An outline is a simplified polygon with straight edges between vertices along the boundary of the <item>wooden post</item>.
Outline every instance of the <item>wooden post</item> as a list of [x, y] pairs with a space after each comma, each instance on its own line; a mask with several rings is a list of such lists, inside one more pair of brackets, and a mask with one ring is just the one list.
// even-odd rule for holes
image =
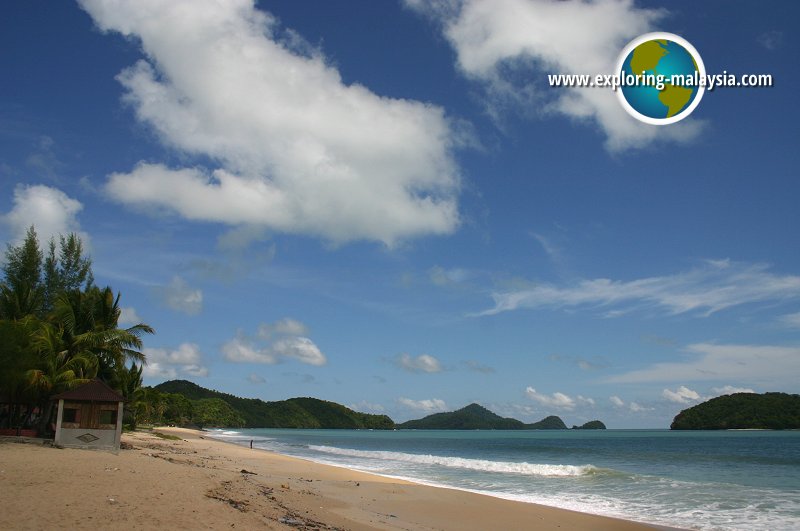
[[121, 442], [121, 437], [123, 418], [123, 410], [124, 404], [121, 400], [118, 404], [117, 421], [115, 437], [115, 444], [117, 452], [120, 448]]
[[54, 440], [54, 444], [57, 446], [61, 444], [62, 424], [64, 405], [64, 400], [59, 398], [58, 405], [55, 434]]

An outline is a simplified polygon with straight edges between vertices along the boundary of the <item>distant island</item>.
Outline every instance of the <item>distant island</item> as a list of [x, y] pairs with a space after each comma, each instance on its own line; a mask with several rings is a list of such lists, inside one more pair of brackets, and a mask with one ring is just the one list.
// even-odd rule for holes
[[[474, 403], [455, 411], [432, 414], [420, 419], [412, 420], [397, 425], [397, 429], [442, 430], [550, 430], [567, 429], [566, 424], [557, 416], [549, 416], [536, 423], [527, 424], [513, 418], [507, 418], [499, 416], [481, 405]], [[599, 421], [592, 421], [574, 429], [605, 429], [605, 425]]]
[[258, 399], [248, 399], [204, 388], [192, 382], [184, 380], [172, 380], [146, 389], [144, 401], [154, 418], [141, 418], [142, 421], [160, 424], [173, 424], [184, 426], [242, 428], [365, 429], [394, 429], [395, 423], [389, 416], [357, 412], [337, 403], [308, 397], [269, 402]]
[[772, 392], [763, 394], [749, 393], [739, 393], [717, 397], [682, 411], [675, 417], [670, 427], [673, 430], [711, 430], [734, 429], [800, 429], [800, 395]]
[[572, 429], [589, 430], [602, 430], [607, 428], [604, 423], [598, 420], [594, 420], [586, 423], [580, 426], [573, 425]]

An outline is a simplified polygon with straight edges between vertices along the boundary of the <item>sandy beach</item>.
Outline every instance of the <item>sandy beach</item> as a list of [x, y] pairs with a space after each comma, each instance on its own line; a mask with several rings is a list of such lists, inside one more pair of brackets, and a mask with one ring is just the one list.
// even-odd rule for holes
[[158, 428], [161, 433], [179, 436], [181, 440], [166, 440], [144, 431], [123, 435], [124, 449], [117, 454], [93, 450], [60, 449], [40, 444], [14, 442], [13, 438], [0, 438], [0, 529], [75, 529], [88, 526], [101, 529], [336, 529], [471, 530], [604, 530], [627, 531], [654, 529], [648, 525], [525, 503], [514, 502], [466, 492], [420, 485], [320, 464], [209, 439], [203, 432], [176, 428]]

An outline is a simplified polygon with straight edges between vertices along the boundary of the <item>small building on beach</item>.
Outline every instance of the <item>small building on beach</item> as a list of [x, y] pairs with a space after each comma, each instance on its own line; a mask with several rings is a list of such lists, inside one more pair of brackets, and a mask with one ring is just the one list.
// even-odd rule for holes
[[58, 403], [54, 442], [56, 446], [64, 447], [102, 449], [116, 451], [120, 449], [124, 398], [99, 379], [95, 379], [81, 386], [53, 397]]

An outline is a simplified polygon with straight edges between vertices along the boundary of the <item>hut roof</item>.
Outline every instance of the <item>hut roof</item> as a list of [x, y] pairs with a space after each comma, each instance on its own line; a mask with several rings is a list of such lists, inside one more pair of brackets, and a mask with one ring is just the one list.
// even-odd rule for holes
[[117, 402], [124, 401], [124, 397], [115, 391], [99, 379], [93, 379], [93, 380], [72, 390], [64, 392], [54, 396], [53, 399], [76, 400], [76, 401]]

